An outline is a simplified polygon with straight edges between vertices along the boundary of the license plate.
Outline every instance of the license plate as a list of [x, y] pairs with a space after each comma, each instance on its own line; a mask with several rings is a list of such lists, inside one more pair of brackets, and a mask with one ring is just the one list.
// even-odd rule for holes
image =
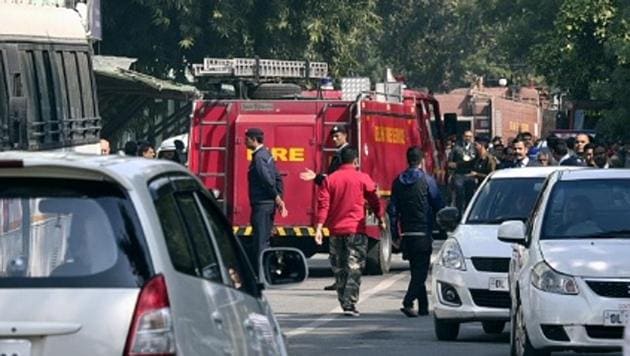
[[627, 324], [630, 313], [626, 310], [620, 311], [622, 310], [605, 310], [604, 313], [604, 326], [624, 326]]
[[29, 340], [13, 339], [5, 339], [0, 341], [0, 355], [23, 356], [30, 356], [31, 352], [31, 344]]
[[507, 277], [493, 277], [489, 278], [489, 290], [494, 291], [508, 291], [509, 287], [507, 281]]

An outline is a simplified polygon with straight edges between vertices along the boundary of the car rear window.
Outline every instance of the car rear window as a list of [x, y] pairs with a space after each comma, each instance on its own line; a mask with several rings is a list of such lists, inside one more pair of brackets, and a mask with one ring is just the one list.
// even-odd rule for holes
[[150, 265], [145, 254], [146, 249], [137, 218], [133, 207], [123, 191], [113, 183], [75, 180], [43, 179], [19, 179], [5, 178], [0, 180], [0, 287], [105, 287], [138, 287], [150, 276]]
[[482, 187], [473, 204], [471, 212], [468, 217], [467, 224], [499, 224], [507, 220], [520, 220], [525, 221], [528, 217], [531, 211], [544, 182], [543, 178], [499, 178], [492, 179]]

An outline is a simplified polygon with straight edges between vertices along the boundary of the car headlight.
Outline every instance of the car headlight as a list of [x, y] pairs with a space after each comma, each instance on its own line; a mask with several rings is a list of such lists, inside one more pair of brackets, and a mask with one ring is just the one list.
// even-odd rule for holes
[[438, 262], [443, 267], [450, 268], [465, 271], [466, 269], [465, 263], [464, 256], [457, 241], [453, 239], [447, 239], [444, 243]]
[[541, 262], [534, 266], [531, 276], [531, 282], [533, 286], [540, 290], [551, 293], [569, 295], [577, 295], [579, 292], [577, 284], [575, 280], [572, 276], [566, 275], [555, 271], [544, 262]]

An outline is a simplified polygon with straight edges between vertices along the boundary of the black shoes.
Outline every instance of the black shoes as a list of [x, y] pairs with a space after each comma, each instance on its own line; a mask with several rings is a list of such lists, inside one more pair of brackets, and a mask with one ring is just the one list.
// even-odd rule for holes
[[419, 315], [417, 311], [411, 307], [403, 307], [399, 309], [401, 310], [400, 311], [408, 317], [412, 318], [413, 317], [418, 317], [418, 315]]
[[413, 318], [411, 317], [425, 316], [429, 315], [429, 313], [428, 309], [422, 308], [420, 308], [418, 312], [412, 307], [404, 307], [404, 306], [399, 310], [408, 317]]
[[334, 283], [332, 284], [324, 287], [325, 292], [326, 291], [336, 291], [337, 289], [336, 283]]
[[359, 312], [353, 304], [352, 306], [343, 308], [343, 313], [345, 316], [356, 317], [360, 316], [360, 314]]

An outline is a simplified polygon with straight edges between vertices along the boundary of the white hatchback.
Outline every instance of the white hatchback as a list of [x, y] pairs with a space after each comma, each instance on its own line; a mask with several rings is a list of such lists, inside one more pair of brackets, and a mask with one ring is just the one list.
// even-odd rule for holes
[[552, 351], [566, 349], [578, 351], [620, 349], [623, 343], [624, 328], [630, 315], [630, 178], [630, 170], [585, 170], [559, 171], [549, 177], [528, 221], [506, 221], [499, 227], [498, 238], [513, 245], [514, 249], [509, 275], [512, 305], [511, 312], [511, 354], [520, 356], [535, 355], [547, 355]]
[[484, 332], [492, 334], [501, 333], [509, 316], [510, 302], [507, 279], [511, 250], [510, 246], [496, 240], [498, 226], [504, 221], [515, 219], [524, 221], [528, 216], [546, 177], [561, 167], [533, 167], [500, 170], [492, 173], [481, 185], [469, 204], [460, 223], [457, 208], [445, 208], [438, 213], [438, 221], [446, 230], [456, 229], [444, 243], [432, 268], [432, 299], [435, 334], [439, 340], [456, 340], [461, 322], [481, 321]]
[[[110, 156], [86, 156], [62, 153], [6, 153], [0, 153], [0, 334], [0, 354], [25, 356], [66, 355], [285, 355], [286, 349], [280, 329], [240, 246], [232, 234], [231, 227], [212, 197], [199, 181], [180, 165], [168, 161]], [[271, 250], [262, 255], [261, 272], [272, 284], [303, 280], [307, 273], [303, 255], [297, 250]]]

